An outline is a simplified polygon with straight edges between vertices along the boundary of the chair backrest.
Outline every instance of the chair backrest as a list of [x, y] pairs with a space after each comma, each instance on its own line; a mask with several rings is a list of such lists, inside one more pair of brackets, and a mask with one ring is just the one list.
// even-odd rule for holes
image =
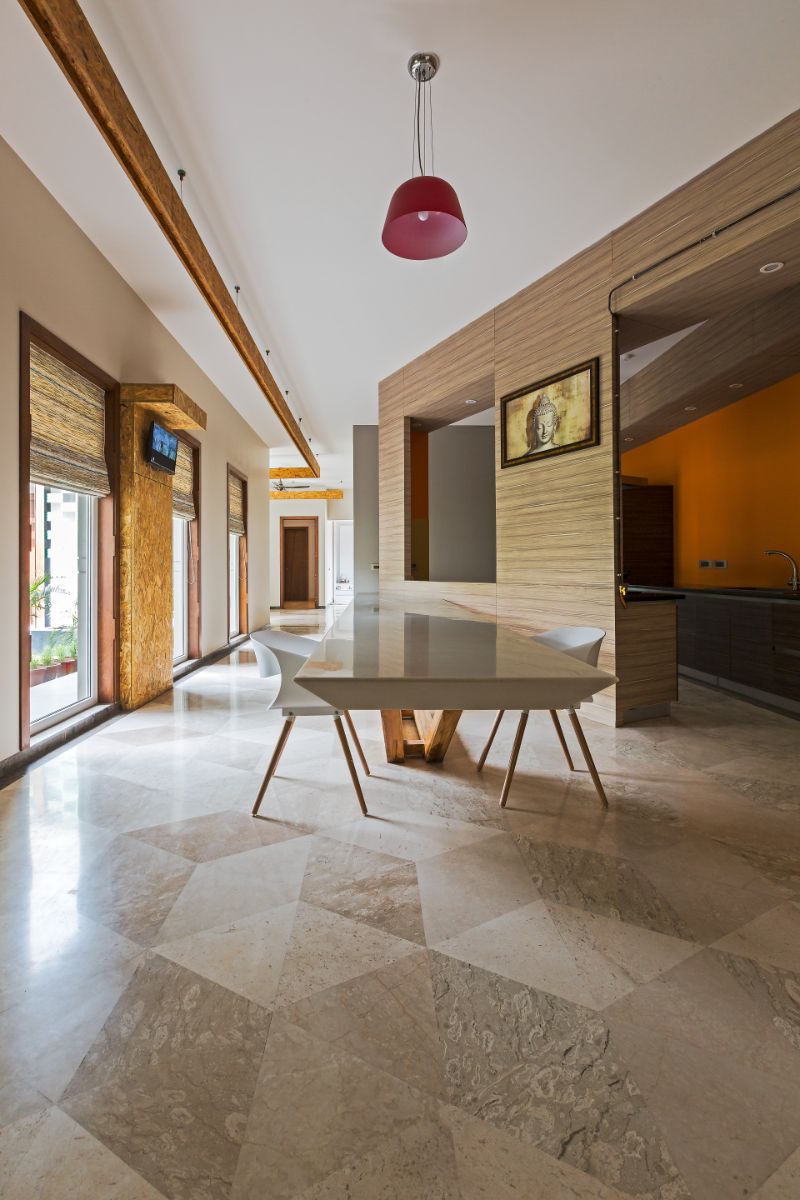
[[600, 649], [605, 636], [605, 630], [597, 627], [583, 627], [563, 626], [535, 636], [533, 640], [593, 666], [597, 665]]
[[317, 643], [312, 639], [267, 629], [251, 633], [251, 642], [255, 653], [260, 676], [267, 677], [280, 674], [284, 683], [292, 680], [302, 664], [315, 650]]

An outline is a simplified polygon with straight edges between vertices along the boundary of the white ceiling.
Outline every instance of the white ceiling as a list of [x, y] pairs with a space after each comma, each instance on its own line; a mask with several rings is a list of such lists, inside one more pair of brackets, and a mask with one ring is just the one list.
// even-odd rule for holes
[[[377, 420], [377, 380], [613, 228], [797, 107], [796, 47], [800, 41], [800, 7], [795, 0], [673, 0], [668, 5], [631, 0], [345, 0], [225, 0], [84, 0], [84, 8], [171, 173], [186, 168], [186, 201], [231, 284], [240, 283], [242, 308], [258, 341], [273, 350], [270, 361], [318, 450], [347, 458], [353, 424]], [[391, 191], [409, 174], [413, 87], [404, 65], [413, 49], [436, 50], [443, 62], [432, 88], [438, 171], [457, 187], [470, 231], [465, 247], [448, 258], [428, 263], [402, 262], [382, 249], [380, 231]], [[51, 167], [47, 184], [105, 253], [96, 208]], [[15, 115], [12, 144], [25, 157], [25, 116]], [[98, 137], [98, 178], [108, 182], [99, 158], [109, 153]], [[223, 367], [201, 363], [218, 382]], [[128, 275], [122, 254], [114, 264]], [[185, 334], [189, 346], [206, 340]]]

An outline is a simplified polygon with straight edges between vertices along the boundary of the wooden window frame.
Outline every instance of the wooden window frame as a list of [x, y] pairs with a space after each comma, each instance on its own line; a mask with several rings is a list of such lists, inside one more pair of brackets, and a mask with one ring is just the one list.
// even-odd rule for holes
[[227, 643], [231, 644], [230, 621], [230, 550], [229, 529], [230, 507], [229, 476], [232, 475], [241, 481], [243, 489], [243, 520], [245, 532], [239, 538], [239, 633], [233, 636], [238, 638], [249, 633], [248, 559], [248, 478], [228, 462], [225, 481], [226, 487], [226, 581], [227, 603], [226, 609]]
[[193, 495], [195, 518], [187, 523], [190, 527], [190, 554], [188, 582], [187, 658], [180, 666], [185, 666], [185, 661], [199, 659], [201, 655], [202, 612], [201, 589], [201, 523], [202, 519], [200, 469], [201, 443], [185, 430], [178, 430], [175, 435], [191, 449], [193, 464]]
[[119, 668], [117, 648], [117, 632], [119, 625], [119, 570], [116, 550], [119, 534], [119, 383], [25, 313], [20, 312], [19, 375], [19, 731], [20, 750], [30, 747], [30, 463], [31, 427], [30, 404], [30, 348], [33, 343], [94, 383], [105, 392], [105, 456], [110, 488], [110, 494], [98, 499], [97, 514], [97, 701], [101, 704], [116, 703], [119, 693]]
[[279, 564], [280, 586], [280, 607], [284, 608], [284, 539], [285, 521], [308, 521], [314, 528], [313, 563], [314, 573], [314, 587], [313, 606], [319, 609], [319, 515], [307, 516], [300, 514], [294, 514], [290, 516], [280, 516], [280, 557]]

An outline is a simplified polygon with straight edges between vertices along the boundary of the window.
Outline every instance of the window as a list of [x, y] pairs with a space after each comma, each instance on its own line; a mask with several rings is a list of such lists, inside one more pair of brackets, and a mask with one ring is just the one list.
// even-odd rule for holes
[[200, 445], [182, 430], [178, 442], [175, 474], [172, 479], [173, 497], [172, 547], [173, 551], [173, 664], [177, 665], [189, 658], [199, 658], [200, 652], [199, 523], [199, 485]]
[[233, 533], [228, 533], [229, 547], [229, 639], [240, 633], [240, 576], [239, 569], [240, 535]]
[[29, 717], [31, 732], [37, 732], [97, 701], [96, 642], [96, 497], [32, 483], [30, 487], [31, 543], [29, 584], [30, 612]]
[[188, 545], [190, 524], [187, 520], [173, 516], [172, 522], [173, 548], [172, 554], [173, 598], [173, 663], [180, 663], [188, 657], [188, 653], [189, 559]]
[[228, 567], [228, 640], [248, 631], [247, 529], [247, 480], [229, 465], [227, 485]]
[[20, 380], [20, 747], [29, 747], [31, 736], [97, 703], [111, 703], [117, 698], [116, 644], [117, 586], [115, 561], [118, 386], [113, 380], [22, 314], [20, 321], [21, 345]]

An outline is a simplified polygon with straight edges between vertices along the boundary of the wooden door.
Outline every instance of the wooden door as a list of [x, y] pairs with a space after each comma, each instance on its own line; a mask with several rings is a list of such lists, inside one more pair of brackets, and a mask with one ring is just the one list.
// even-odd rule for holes
[[281, 607], [314, 607], [318, 605], [318, 563], [317, 518], [281, 518]]

